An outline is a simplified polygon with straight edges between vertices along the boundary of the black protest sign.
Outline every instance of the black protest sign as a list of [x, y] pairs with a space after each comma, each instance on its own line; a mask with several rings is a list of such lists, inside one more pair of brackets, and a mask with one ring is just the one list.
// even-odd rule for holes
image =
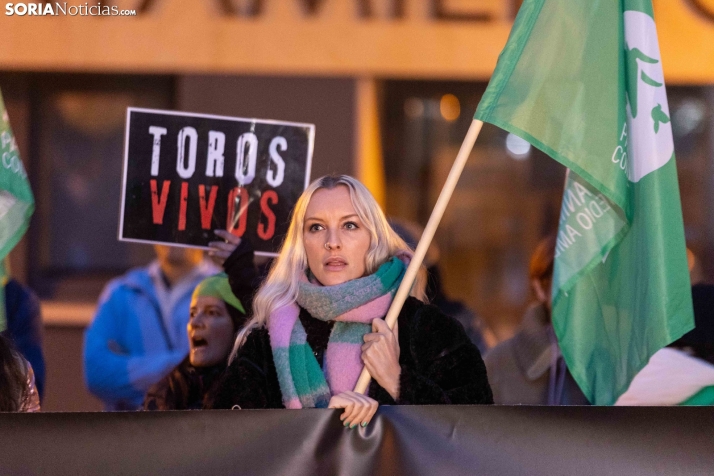
[[119, 240], [201, 247], [216, 239], [213, 229], [227, 229], [236, 235], [251, 240], [257, 254], [275, 254], [288, 230], [290, 212], [309, 181], [314, 138], [314, 125], [297, 123], [237, 118], [135, 108], [127, 110], [123, 188], [119, 229]]

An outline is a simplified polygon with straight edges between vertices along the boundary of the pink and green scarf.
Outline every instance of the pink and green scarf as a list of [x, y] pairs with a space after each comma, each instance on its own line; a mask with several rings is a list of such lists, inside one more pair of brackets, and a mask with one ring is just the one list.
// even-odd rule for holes
[[[323, 286], [306, 278], [300, 284], [296, 303], [278, 309], [271, 314], [268, 325], [273, 357], [285, 407], [293, 409], [314, 407], [326, 408], [331, 397], [345, 391], [351, 391], [356, 383], [363, 366], [361, 359], [361, 347], [364, 335], [371, 332], [371, 320], [385, 316], [405, 273], [410, 256], [406, 254], [401, 254], [382, 264], [374, 274], [333, 286]], [[300, 307], [308, 311], [312, 317], [325, 321], [335, 321], [324, 357], [324, 374], [307, 341], [305, 330], [299, 319]]]

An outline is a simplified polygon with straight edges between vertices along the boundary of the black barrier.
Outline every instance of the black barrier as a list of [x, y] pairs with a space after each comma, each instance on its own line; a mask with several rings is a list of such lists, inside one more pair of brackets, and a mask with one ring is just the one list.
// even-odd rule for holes
[[714, 409], [705, 407], [619, 408], [615, 407], [383, 406], [369, 427], [349, 430], [341, 426], [337, 410], [255, 410], [131, 413], [0, 414], [0, 475], [24, 474], [127, 474], [176, 475], [215, 474], [286, 475], [342, 474], [357, 475], [472, 475], [476, 474], [537, 475], [701, 475], [714, 473]]

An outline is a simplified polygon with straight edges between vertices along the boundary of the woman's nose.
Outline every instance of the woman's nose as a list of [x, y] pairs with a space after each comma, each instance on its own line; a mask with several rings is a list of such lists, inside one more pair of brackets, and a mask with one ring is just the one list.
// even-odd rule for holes
[[189, 323], [189, 329], [194, 328], [202, 328], [204, 325], [202, 312], [190, 318]]
[[340, 234], [336, 231], [334, 230], [329, 232], [328, 239], [328, 245], [330, 246], [326, 247], [331, 250], [341, 249], [341, 241], [339, 235]]

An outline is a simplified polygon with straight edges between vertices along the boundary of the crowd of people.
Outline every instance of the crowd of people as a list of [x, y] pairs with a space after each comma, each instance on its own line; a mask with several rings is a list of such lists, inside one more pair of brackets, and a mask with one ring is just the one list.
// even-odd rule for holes
[[[380, 405], [425, 404], [488, 404], [589, 405], [567, 368], [550, 321], [555, 235], [541, 241], [530, 258], [529, 277], [534, 299], [514, 336], [489, 350], [482, 321], [460, 302], [449, 299], [442, 288], [436, 250], [431, 250], [392, 329], [383, 321], [409, 264], [422, 230], [400, 221], [389, 221], [367, 189], [357, 180], [343, 175], [321, 177], [307, 188], [295, 206], [285, 240], [275, 259], [257, 261], [250, 241], [218, 229], [208, 257], [200, 250], [156, 245], [156, 260], [144, 268], [134, 269], [107, 284], [84, 340], [84, 372], [89, 391], [101, 399], [106, 410], [252, 409], [261, 408], [341, 408], [345, 427], [367, 426]], [[617, 404], [714, 404], [714, 286], [698, 284], [693, 288], [696, 329], [656, 354]], [[0, 339], [0, 411], [38, 411], [44, 387], [44, 364], [41, 348], [41, 325], [37, 297], [13, 280], [5, 286], [8, 329]], [[363, 366], [373, 379], [364, 395], [353, 391]]]

